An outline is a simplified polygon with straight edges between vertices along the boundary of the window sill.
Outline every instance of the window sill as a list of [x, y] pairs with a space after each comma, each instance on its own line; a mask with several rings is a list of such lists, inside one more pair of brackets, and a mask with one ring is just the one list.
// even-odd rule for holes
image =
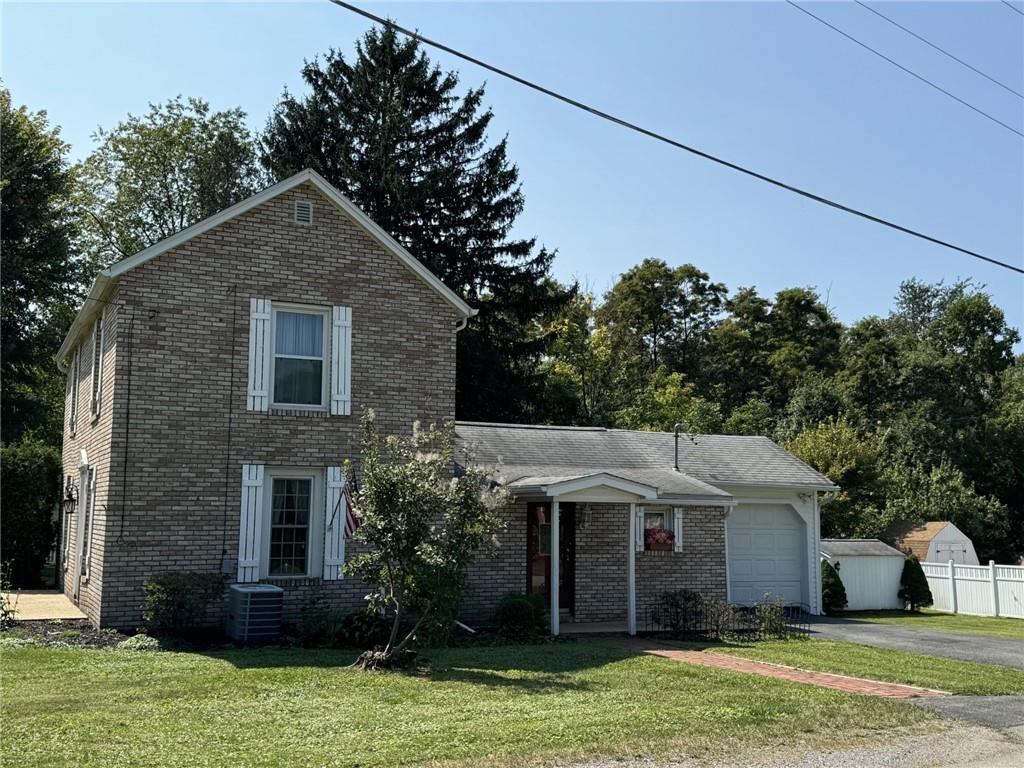
[[288, 416], [306, 418], [321, 418], [330, 416], [329, 410], [323, 409], [302, 409], [273, 406], [268, 409], [269, 415], [282, 416]]
[[284, 588], [293, 587], [309, 586], [321, 584], [323, 581], [322, 577], [314, 576], [281, 576], [279, 577], [268, 577], [259, 579], [259, 583], [264, 584], [268, 584]]

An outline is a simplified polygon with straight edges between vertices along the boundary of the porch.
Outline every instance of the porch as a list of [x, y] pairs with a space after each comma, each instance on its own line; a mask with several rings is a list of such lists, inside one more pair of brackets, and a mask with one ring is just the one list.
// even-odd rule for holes
[[527, 593], [542, 597], [549, 607], [551, 634], [635, 633], [659, 593], [671, 589], [691, 589], [726, 598], [725, 514], [733, 501], [729, 495], [704, 483], [694, 490], [692, 479], [671, 472], [673, 482], [689, 484], [688, 492], [666, 496], [655, 486], [603, 472], [582, 476], [555, 478], [524, 477], [509, 484], [518, 501], [526, 504]]

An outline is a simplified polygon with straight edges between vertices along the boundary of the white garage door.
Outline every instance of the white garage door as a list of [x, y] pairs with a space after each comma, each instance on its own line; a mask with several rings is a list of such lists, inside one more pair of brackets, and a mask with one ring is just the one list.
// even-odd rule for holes
[[775, 598], [781, 597], [787, 604], [807, 603], [804, 585], [806, 575], [805, 560], [805, 526], [791, 506], [783, 504], [740, 504], [732, 510], [727, 519], [727, 534], [729, 581], [731, 601], [741, 604], [752, 604], [762, 601], [766, 593]]

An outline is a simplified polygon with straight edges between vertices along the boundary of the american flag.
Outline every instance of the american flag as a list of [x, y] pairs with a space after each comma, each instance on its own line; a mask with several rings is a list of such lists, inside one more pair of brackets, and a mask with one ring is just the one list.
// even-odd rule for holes
[[350, 485], [347, 480], [342, 490], [341, 501], [345, 510], [346, 518], [344, 534], [346, 538], [351, 538], [361, 523], [361, 519], [357, 517], [353, 509], [351, 501]]

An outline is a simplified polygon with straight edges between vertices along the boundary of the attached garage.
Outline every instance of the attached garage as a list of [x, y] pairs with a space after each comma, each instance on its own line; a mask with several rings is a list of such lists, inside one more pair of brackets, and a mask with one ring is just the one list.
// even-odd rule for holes
[[791, 505], [784, 503], [740, 503], [729, 513], [726, 522], [728, 584], [731, 602], [742, 604], [753, 604], [764, 600], [767, 593], [772, 599], [781, 598], [787, 605], [809, 605], [807, 554], [807, 526]]

